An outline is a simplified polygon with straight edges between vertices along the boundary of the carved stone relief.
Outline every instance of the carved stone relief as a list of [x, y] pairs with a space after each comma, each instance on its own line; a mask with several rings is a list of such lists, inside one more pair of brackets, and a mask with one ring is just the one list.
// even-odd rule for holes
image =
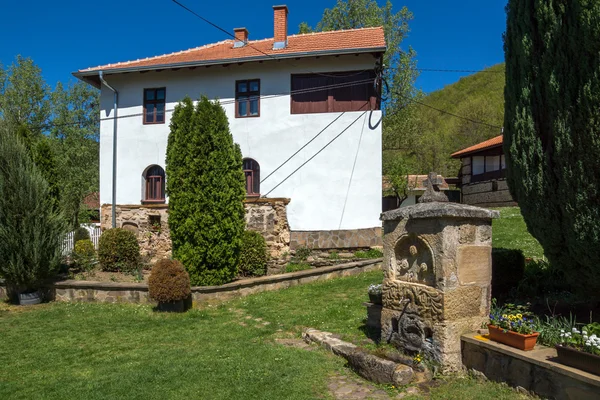
[[394, 280], [398, 280], [423, 284], [431, 286], [435, 286], [435, 272], [432, 252], [424, 240], [413, 234], [402, 236], [402, 238], [396, 243], [394, 250], [395, 254], [395, 264], [390, 265], [390, 273], [388, 277]]
[[415, 312], [419, 314], [424, 320], [439, 321], [443, 320], [443, 295], [441, 291], [424, 285], [406, 283], [399, 281], [385, 280], [382, 287], [383, 297], [383, 306], [393, 310]]

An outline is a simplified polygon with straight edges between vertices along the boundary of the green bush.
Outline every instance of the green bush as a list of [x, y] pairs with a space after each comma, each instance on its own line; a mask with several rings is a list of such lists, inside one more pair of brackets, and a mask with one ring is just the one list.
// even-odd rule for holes
[[546, 299], [550, 295], [561, 294], [562, 300], [567, 300], [564, 292], [569, 290], [563, 271], [544, 260], [534, 260], [526, 263], [525, 271], [522, 278], [514, 292], [514, 297], [531, 300], [542, 299]]
[[291, 262], [286, 265], [285, 273], [286, 272], [287, 273], [294, 272], [311, 269], [312, 268], [309, 264], [300, 262], [301, 263]]
[[295, 252], [294, 259], [300, 261], [306, 261], [308, 258], [312, 253], [312, 249], [311, 249], [307, 247], [300, 247], [295, 250]]
[[381, 250], [374, 248], [372, 248], [366, 251], [358, 251], [354, 253], [354, 256], [358, 258], [369, 259], [374, 259], [383, 257], [383, 254]]
[[127, 272], [133, 272], [138, 268], [140, 260], [140, 254], [139, 245], [136, 236], [130, 231], [120, 228], [115, 228], [104, 231], [100, 237], [99, 243], [98, 256], [101, 267], [103, 271], [116, 272], [116, 271]]
[[21, 292], [39, 289], [46, 279], [56, 271], [61, 255], [61, 246], [66, 230], [66, 224], [62, 215], [54, 206], [54, 199], [50, 196], [50, 187], [32, 161], [28, 152], [19, 138], [12, 132], [0, 126], [0, 274], [6, 281], [12, 298]]
[[96, 252], [92, 241], [88, 239], [76, 241], [72, 255], [72, 260], [74, 265], [79, 268], [85, 271], [90, 271], [94, 266], [96, 259]]
[[492, 297], [500, 299], [505, 299], [513, 288], [517, 287], [523, 278], [525, 267], [525, 258], [522, 251], [517, 249], [493, 248], [492, 251]]
[[168, 220], [173, 248], [173, 257], [182, 262], [189, 274], [193, 285], [218, 285], [231, 281], [237, 273], [245, 225], [245, 215], [243, 203], [246, 195], [241, 152], [239, 146], [235, 144], [229, 130], [227, 115], [218, 102], [212, 102], [203, 96], [195, 107], [189, 96], [176, 106], [171, 121], [166, 160], [167, 190], [169, 197], [169, 216]]
[[238, 269], [238, 274], [243, 277], [258, 276], [266, 275], [267, 263], [268, 259], [266, 243], [262, 235], [257, 232], [248, 230], [244, 232], [242, 250], [240, 256], [240, 261]]
[[76, 243], [81, 240], [90, 240], [90, 236], [89, 232], [86, 228], [82, 227], [78, 227], [74, 232], [74, 243]]
[[189, 275], [181, 263], [177, 260], [163, 259], [157, 262], [152, 269], [148, 282], [149, 294], [150, 298], [159, 302], [165, 303], [169, 303], [187, 299], [191, 295], [190, 280]]

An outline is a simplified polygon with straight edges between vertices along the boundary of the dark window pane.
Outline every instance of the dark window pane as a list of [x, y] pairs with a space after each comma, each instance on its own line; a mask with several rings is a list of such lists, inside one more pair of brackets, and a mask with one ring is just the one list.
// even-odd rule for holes
[[247, 82], [243, 81], [245, 82], [238, 82], [237, 87], [237, 91], [242, 93], [247, 92]]
[[252, 100], [250, 100], [250, 115], [258, 115], [258, 100], [256, 99]]
[[259, 90], [259, 81], [255, 80], [254, 81], [250, 81], [250, 86], [249, 90], [254, 92]]
[[146, 104], [146, 117], [145, 121], [148, 122], [154, 122], [154, 114], [155, 108], [154, 104]]
[[157, 104], [156, 105], [156, 122], [164, 122], [165, 106], [165, 104], [163, 103], [159, 103]]
[[246, 116], [248, 112], [248, 107], [247, 96], [243, 96], [238, 98], [238, 115], [242, 116]]
[[156, 98], [159, 100], [164, 100], [165, 98], [165, 91], [164, 89], [160, 89], [156, 91]]
[[145, 92], [146, 100], [154, 100], [155, 92], [154, 90], [146, 90]]

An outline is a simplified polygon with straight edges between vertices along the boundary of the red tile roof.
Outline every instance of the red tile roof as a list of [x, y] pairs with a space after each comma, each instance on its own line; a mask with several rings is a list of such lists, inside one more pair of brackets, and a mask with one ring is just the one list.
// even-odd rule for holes
[[385, 40], [383, 27], [366, 28], [323, 32], [288, 36], [288, 43], [286, 48], [275, 50], [273, 48], [274, 38], [251, 41], [243, 47], [233, 48], [234, 40], [227, 40], [187, 50], [139, 60], [114, 63], [80, 70], [74, 75], [78, 76], [87, 72], [142, 68], [149, 69], [181, 64], [206, 63], [220, 63], [250, 61], [254, 58], [265, 58], [283, 56], [291, 56], [298, 57], [315, 55], [315, 53], [336, 53], [346, 51], [350, 54], [356, 50], [367, 51], [385, 51]]
[[83, 204], [89, 209], [92, 209], [96, 210], [100, 209], [100, 207], [99, 192], [92, 192], [85, 196], [83, 200]]
[[464, 156], [470, 154], [502, 145], [503, 141], [503, 134], [498, 136], [490, 139], [456, 152], [451, 155], [452, 158], [459, 158]]

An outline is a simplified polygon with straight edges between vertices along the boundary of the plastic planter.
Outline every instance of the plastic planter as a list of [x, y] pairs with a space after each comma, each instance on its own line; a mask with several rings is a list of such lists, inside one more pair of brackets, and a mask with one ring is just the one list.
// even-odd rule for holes
[[540, 334], [537, 332], [527, 335], [521, 334], [511, 331], [504, 331], [503, 329], [493, 325], [488, 325], [490, 339], [524, 351], [529, 351], [533, 349], [537, 341], [537, 338]]
[[558, 356], [558, 361], [562, 364], [576, 368], [596, 375], [600, 375], [600, 356], [578, 350], [568, 346], [557, 345], [556, 348]]

